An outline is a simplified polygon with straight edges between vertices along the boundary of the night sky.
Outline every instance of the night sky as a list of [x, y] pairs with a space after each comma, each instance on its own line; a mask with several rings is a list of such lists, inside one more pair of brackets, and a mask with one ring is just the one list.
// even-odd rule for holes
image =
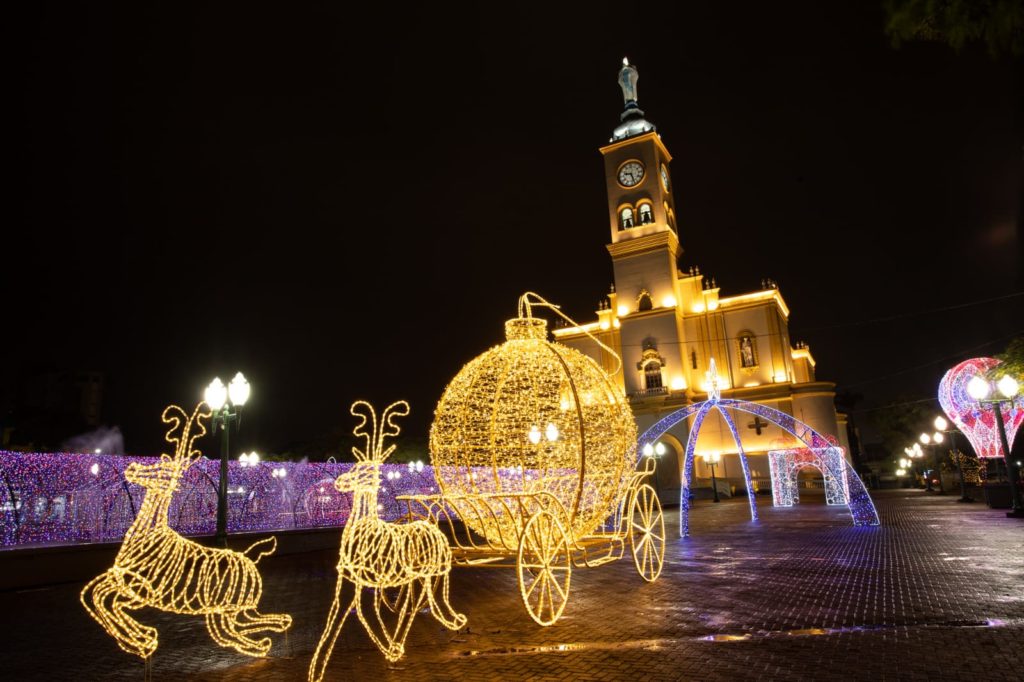
[[153, 455], [161, 445], [160, 409], [169, 402], [192, 404], [210, 379], [243, 370], [254, 386], [237, 445], [262, 450], [330, 448], [353, 423], [346, 409], [355, 398], [411, 401], [410, 433], [423, 436], [443, 387], [465, 362], [500, 340], [521, 292], [532, 289], [588, 321], [612, 279], [601, 147], [623, 109], [616, 74], [624, 54], [640, 68], [639, 101], [670, 151], [683, 261], [715, 277], [725, 296], [757, 289], [763, 277], [775, 278], [791, 308], [791, 339], [810, 342], [820, 378], [864, 394], [863, 409], [933, 396], [940, 374], [958, 359], [998, 352], [1024, 328], [1024, 297], [956, 307], [1022, 292], [1024, 68], [1007, 58], [992, 60], [979, 45], [957, 54], [944, 45], [917, 43], [893, 49], [884, 33], [880, 4], [852, 0], [840, 3], [753, 4], [753, 11], [726, 2], [695, 10], [684, 3], [587, 3], [566, 11], [551, 3], [500, 11], [493, 2], [457, 11], [426, 2], [403, 10], [382, 2], [374, 19], [361, 19], [338, 2], [140, 7], [35, 3], [14, 22], [13, 125], [16, 216], [4, 222], [2, 284], [4, 305], [3, 398], [14, 405], [27, 378], [47, 370], [99, 370], [105, 374], [103, 421], [124, 431], [127, 452]]

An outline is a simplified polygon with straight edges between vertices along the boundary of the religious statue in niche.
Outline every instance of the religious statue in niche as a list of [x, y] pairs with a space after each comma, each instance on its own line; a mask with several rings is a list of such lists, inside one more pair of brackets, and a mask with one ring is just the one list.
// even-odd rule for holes
[[739, 343], [741, 366], [744, 368], [752, 368], [756, 366], [756, 359], [754, 347], [754, 341], [752, 335], [745, 334], [740, 337]]

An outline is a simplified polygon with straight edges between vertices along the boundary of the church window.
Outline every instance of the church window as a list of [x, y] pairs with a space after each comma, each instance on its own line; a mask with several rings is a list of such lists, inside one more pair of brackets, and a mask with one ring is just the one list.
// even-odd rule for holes
[[645, 390], [663, 388], [662, 367], [659, 361], [655, 360], [652, 360], [644, 366]]
[[620, 229], [628, 229], [634, 227], [634, 213], [632, 208], [627, 206], [621, 209], [620, 214]]
[[644, 203], [639, 206], [639, 221], [641, 225], [653, 223], [653, 214], [651, 204], [647, 203]]
[[737, 339], [740, 365], [745, 369], [750, 369], [756, 367], [758, 363], [757, 359], [756, 340], [754, 336], [751, 332], [744, 331], [740, 333]]
[[695, 351], [691, 351], [691, 365], [692, 369], [696, 370], [697, 368], [697, 356]]
[[641, 371], [643, 375], [644, 385], [644, 390], [660, 389], [664, 388], [662, 372], [665, 365], [664, 359], [658, 352], [655, 339], [649, 337], [643, 341], [644, 349], [640, 360], [637, 364], [637, 369]]
[[642, 290], [638, 296], [637, 305], [638, 311], [648, 311], [653, 309], [653, 303], [650, 294], [646, 290]]

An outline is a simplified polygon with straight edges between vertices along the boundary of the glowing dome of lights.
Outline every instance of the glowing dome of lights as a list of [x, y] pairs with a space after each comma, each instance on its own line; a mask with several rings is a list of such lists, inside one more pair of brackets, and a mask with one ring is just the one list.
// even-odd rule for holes
[[[475, 531], [494, 541], [520, 525], [519, 516], [532, 514], [535, 509], [518, 509], [505, 498], [486, 496], [493, 493], [550, 493], [567, 509], [575, 536], [587, 535], [606, 520], [634, 469], [636, 461], [636, 427], [627, 400], [608, 374], [590, 358], [570, 348], [547, 340], [547, 321], [531, 317], [528, 303], [520, 302], [520, 317], [506, 322], [506, 342], [487, 351], [465, 365], [447, 387], [438, 404], [430, 436], [430, 448], [437, 481], [446, 498]], [[481, 502], [495, 510], [495, 522], [483, 521], [468, 506], [478, 509]]]

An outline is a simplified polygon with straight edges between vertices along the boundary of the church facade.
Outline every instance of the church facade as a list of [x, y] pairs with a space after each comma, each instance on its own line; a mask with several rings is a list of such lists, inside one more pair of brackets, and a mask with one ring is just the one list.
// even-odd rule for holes
[[[672, 158], [656, 129], [637, 104], [637, 69], [624, 61], [619, 77], [626, 106], [608, 144], [599, 148], [604, 160], [610, 242], [606, 245], [613, 264], [614, 284], [593, 320], [579, 326], [555, 328], [555, 340], [586, 353], [615, 375], [631, 403], [640, 432], [670, 412], [706, 399], [712, 370], [724, 397], [761, 403], [796, 417], [824, 435], [833, 436], [848, 454], [845, 423], [834, 407], [835, 383], [817, 380], [814, 359], [807, 344], [791, 342], [788, 329], [790, 310], [777, 284], [766, 278], [758, 291], [727, 295], [695, 265], [683, 265], [670, 169]], [[719, 454], [716, 477], [738, 490], [745, 486], [735, 443], [720, 416], [706, 419], [697, 444], [694, 470], [698, 488], [712, 472], [701, 456]], [[756, 486], [770, 488], [767, 452], [796, 446], [796, 440], [776, 426], [737, 414], [737, 424]], [[657, 483], [665, 495], [679, 488], [681, 460], [688, 434], [682, 424], [661, 440]], [[595, 337], [622, 357], [622, 366], [595, 341]]]

